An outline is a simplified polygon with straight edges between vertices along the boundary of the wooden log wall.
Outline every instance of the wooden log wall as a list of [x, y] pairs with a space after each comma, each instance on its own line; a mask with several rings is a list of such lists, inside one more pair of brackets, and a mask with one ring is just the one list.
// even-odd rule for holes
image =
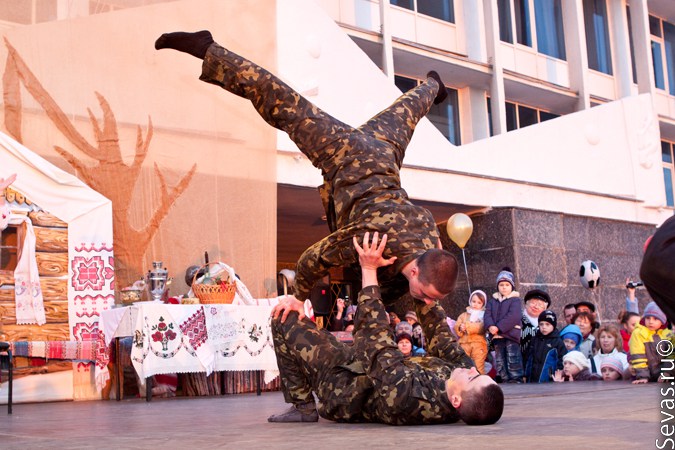
[[[7, 341], [66, 341], [70, 339], [68, 316], [67, 278], [68, 274], [68, 231], [67, 224], [54, 216], [42, 211], [35, 211], [28, 214], [32, 221], [36, 238], [36, 256], [45, 309], [47, 323], [43, 325], [17, 325], [14, 292], [14, 281], [13, 272], [0, 270], [0, 321], [1, 327], [0, 334], [4, 334]], [[71, 362], [55, 361], [47, 361], [47, 366], [30, 368], [19, 371], [19, 375], [63, 370], [68, 366], [73, 367]], [[30, 365], [27, 359], [23, 358], [17, 361], [21, 366]], [[30, 204], [30, 200], [13, 197], [18, 201]]]

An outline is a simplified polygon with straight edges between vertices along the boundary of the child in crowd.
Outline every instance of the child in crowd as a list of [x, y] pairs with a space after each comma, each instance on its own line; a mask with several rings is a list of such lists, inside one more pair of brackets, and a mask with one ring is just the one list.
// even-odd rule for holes
[[624, 368], [623, 361], [615, 355], [610, 355], [603, 360], [600, 366], [600, 369], [603, 381], [611, 381], [624, 380], [629, 379], [630, 375], [629, 371]]
[[636, 325], [640, 322], [640, 317], [638, 313], [627, 311], [621, 311], [619, 314], [618, 319], [622, 326], [620, 331], [623, 343], [623, 349], [624, 353], [629, 354], [630, 352], [629, 345], [629, 341], [632, 333]]
[[579, 351], [574, 350], [567, 353], [563, 358], [563, 369], [555, 372], [553, 379], [555, 382], [576, 381], [599, 380], [601, 378], [596, 374], [592, 374], [590, 368], [590, 363], [583, 353]]
[[527, 356], [526, 375], [528, 382], [539, 383], [551, 381], [552, 377], [556, 370], [561, 370], [563, 367], [563, 356], [567, 353], [567, 349], [557, 329], [557, 318], [555, 313], [550, 310], [545, 310], [538, 316], [538, 329], [529, 347]]
[[574, 324], [569, 324], [563, 328], [560, 334], [567, 351], [579, 350], [580, 344], [583, 338], [580, 328]]
[[464, 313], [459, 316], [455, 324], [454, 328], [459, 338], [459, 343], [467, 355], [473, 359], [477, 369], [480, 374], [485, 374], [485, 362], [487, 355], [487, 343], [485, 338], [484, 319], [485, 307], [487, 300], [487, 296], [483, 290], [476, 290], [469, 296], [469, 305]]
[[599, 349], [593, 357], [594, 366], [599, 374], [600, 373], [602, 362], [609, 357], [618, 358], [622, 364], [622, 370], [625, 371], [629, 369], [629, 364], [627, 359], [627, 355], [623, 352], [623, 346], [621, 336], [618, 327], [612, 324], [608, 324], [600, 327], [596, 333], [596, 342], [599, 342]]
[[515, 279], [513, 274], [507, 266], [497, 275], [497, 292], [488, 301], [484, 318], [484, 323], [491, 337], [495, 352], [495, 363], [499, 382], [522, 383], [524, 372], [520, 346], [521, 326], [521, 301], [518, 293], [515, 289]]
[[630, 362], [635, 372], [636, 378], [633, 382], [635, 384], [646, 383], [650, 381], [657, 381], [661, 373], [660, 368], [661, 357], [657, 351], [657, 345], [659, 341], [671, 339], [672, 333], [667, 327], [667, 318], [661, 309], [657, 306], [655, 302], [648, 303], [643, 312], [642, 320], [636, 325], [629, 341], [630, 354], [631, 358]]

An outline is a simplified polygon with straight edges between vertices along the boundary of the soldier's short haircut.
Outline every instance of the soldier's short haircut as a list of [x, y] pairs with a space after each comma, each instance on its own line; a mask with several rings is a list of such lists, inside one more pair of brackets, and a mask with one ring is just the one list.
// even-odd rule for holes
[[500, 386], [496, 384], [490, 384], [480, 389], [474, 389], [464, 392], [461, 404], [457, 411], [464, 422], [469, 425], [488, 425], [496, 423], [502, 416], [504, 404], [504, 397], [503, 392]]
[[455, 286], [458, 274], [458, 264], [456, 259], [450, 252], [440, 249], [429, 249], [423, 255], [418, 258], [417, 263], [419, 270], [419, 281], [426, 285], [431, 284], [441, 293], [446, 295], [452, 292]]

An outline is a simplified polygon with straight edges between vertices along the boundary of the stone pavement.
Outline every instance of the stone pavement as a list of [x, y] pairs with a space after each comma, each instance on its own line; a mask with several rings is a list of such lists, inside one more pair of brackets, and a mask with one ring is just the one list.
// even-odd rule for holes
[[[675, 389], [661, 396], [661, 392], [670, 386], [662, 384], [632, 385], [627, 382], [597, 382], [552, 383], [541, 385], [505, 385], [506, 405], [502, 419], [494, 426], [472, 427], [461, 424], [407, 427], [397, 427], [375, 424], [340, 424], [321, 419], [312, 424], [270, 424], [265, 417], [286, 408], [280, 392], [191, 398], [155, 399], [149, 403], [139, 399], [115, 401], [68, 402], [15, 405], [13, 415], [8, 417], [0, 406], [0, 449], [213, 449], [220, 448], [243, 449], [297, 449], [301, 447], [319, 449], [361, 448], [376, 449], [413, 449], [480, 448], [605, 449], [654, 448], [657, 438], [662, 448], [672, 448], [660, 434], [660, 421], [668, 418], [661, 409], [675, 415], [675, 407], [661, 400], [675, 398]], [[675, 424], [675, 419], [663, 423]]]

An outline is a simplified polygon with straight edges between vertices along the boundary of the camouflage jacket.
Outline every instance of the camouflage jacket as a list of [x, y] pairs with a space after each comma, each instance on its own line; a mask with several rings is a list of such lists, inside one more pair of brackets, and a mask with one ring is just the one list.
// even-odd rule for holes
[[446, 381], [450, 376], [452, 370], [458, 367], [473, 367], [473, 362], [457, 343], [447, 324], [445, 312], [438, 304], [428, 305], [422, 302], [416, 302], [416, 311], [428, 341], [428, 356], [405, 358], [397, 348], [385, 309], [380, 298], [380, 289], [376, 286], [369, 286], [360, 291], [354, 337], [355, 361], [360, 362], [372, 384], [372, 391], [363, 404], [362, 413], [365, 421], [397, 425], [435, 424], [456, 422], [460, 417], [449, 401], [446, 390]]
[[[407, 280], [400, 273], [405, 265], [420, 256], [429, 249], [436, 248], [440, 238], [433, 216], [427, 209], [413, 204], [404, 189], [400, 187], [399, 163], [387, 148], [372, 149], [384, 143], [372, 140], [367, 142], [368, 148], [361, 150], [355, 147], [351, 149], [349, 158], [344, 158], [334, 179], [319, 188], [326, 213], [331, 234], [307, 249], [297, 263], [294, 290], [296, 298], [306, 300], [312, 287], [332, 267], [352, 266], [358, 274], [358, 258], [352, 242], [353, 235], [362, 238], [366, 231], [389, 235], [383, 258], [397, 256], [396, 264], [378, 270], [378, 278], [387, 294], [384, 302], [389, 303], [407, 292], [408, 286]], [[376, 160], [372, 154], [379, 154]]]

